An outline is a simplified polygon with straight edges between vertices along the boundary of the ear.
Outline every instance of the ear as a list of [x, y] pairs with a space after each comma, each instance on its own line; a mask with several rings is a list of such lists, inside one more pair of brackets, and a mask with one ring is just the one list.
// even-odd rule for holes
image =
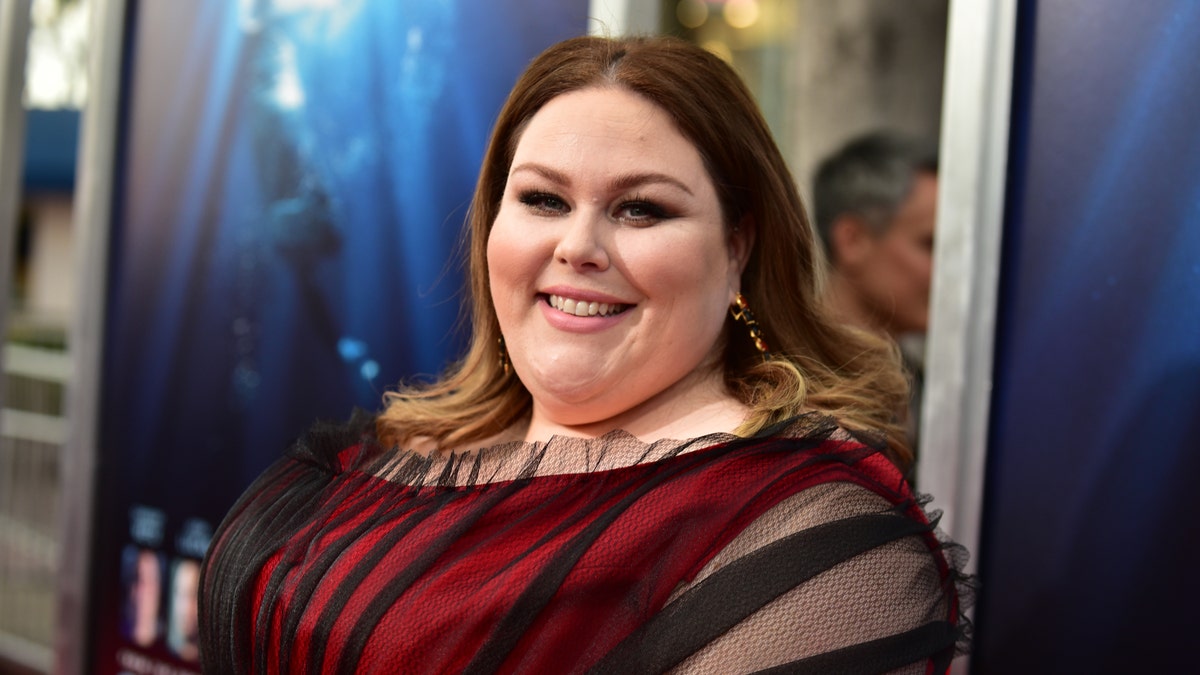
[[834, 268], [848, 267], [853, 268], [862, 264], [869, 254], [874, 239], [868, 225], [855, 215], [845, 214], [838, 217], [829, 229], [830, 237], [831, 263]]
[[730, 288], [735, 293], [740, 292], [741, 276], [749, 260], [756, 238], [756, 227], [753, 217], [747, 214], [732, 228], [727, 237], [727, 243], [730, 259]]
[[730, 257], [734, 267], [739, 276], [744, 270], [754, 246], [756, 235], [756, 225], [752, 216], [748, 214], [737, 223], [729, 234], [728, 242]]

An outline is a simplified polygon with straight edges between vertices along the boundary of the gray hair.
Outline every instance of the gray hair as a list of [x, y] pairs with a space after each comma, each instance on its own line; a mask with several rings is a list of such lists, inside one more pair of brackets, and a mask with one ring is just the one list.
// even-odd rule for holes
[[829, 259], [833, 261], [829, 232], [838, 218], [849, 213], [858, 216], [877, 233], [885, 231], [900, 206], [910, 194], [916, 174], [923, 172], [937, 174], [938, 158], [936, 147], [895, 131], [880, 130], [855, 138], [819, 164], [814, 181], [814, 203], [817, 229]]

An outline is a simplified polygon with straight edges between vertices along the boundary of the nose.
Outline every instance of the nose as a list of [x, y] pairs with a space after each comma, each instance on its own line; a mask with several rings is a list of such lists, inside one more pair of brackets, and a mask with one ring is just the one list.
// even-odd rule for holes
[[568, 265], [579, 271], [602, 271], [610, 265], [607, 237], [607, 221], [603, 216], [588, 209], [577, 209], [563, 224], [563, 230], [555, 248], [555, 259], [560, 263]]

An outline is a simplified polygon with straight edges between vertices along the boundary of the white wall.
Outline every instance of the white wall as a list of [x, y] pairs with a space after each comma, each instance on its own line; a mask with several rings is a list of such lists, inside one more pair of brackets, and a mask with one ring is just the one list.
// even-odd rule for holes
[[811, 196], [811, 177], [817, 163], [852, 136], [884, 125], [934, 141], [939, 137], [948, 0], [800, 0], [792, 69], [788, 99], [795, 113], [783, 147], [806, 199]]

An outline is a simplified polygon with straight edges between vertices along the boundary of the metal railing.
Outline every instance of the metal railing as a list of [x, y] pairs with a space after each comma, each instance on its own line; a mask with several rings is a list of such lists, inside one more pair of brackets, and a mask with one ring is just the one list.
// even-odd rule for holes
[[59, 562], [58, 520], [60, 457], [66, 434], [64, 392], [71, 373], [71, 357], [63, 350], [7, 344], [3, 353], [4, 408], [0, 412], [0, 659], [34, 671], [47, 672], [51, 669], [57, 574]]

